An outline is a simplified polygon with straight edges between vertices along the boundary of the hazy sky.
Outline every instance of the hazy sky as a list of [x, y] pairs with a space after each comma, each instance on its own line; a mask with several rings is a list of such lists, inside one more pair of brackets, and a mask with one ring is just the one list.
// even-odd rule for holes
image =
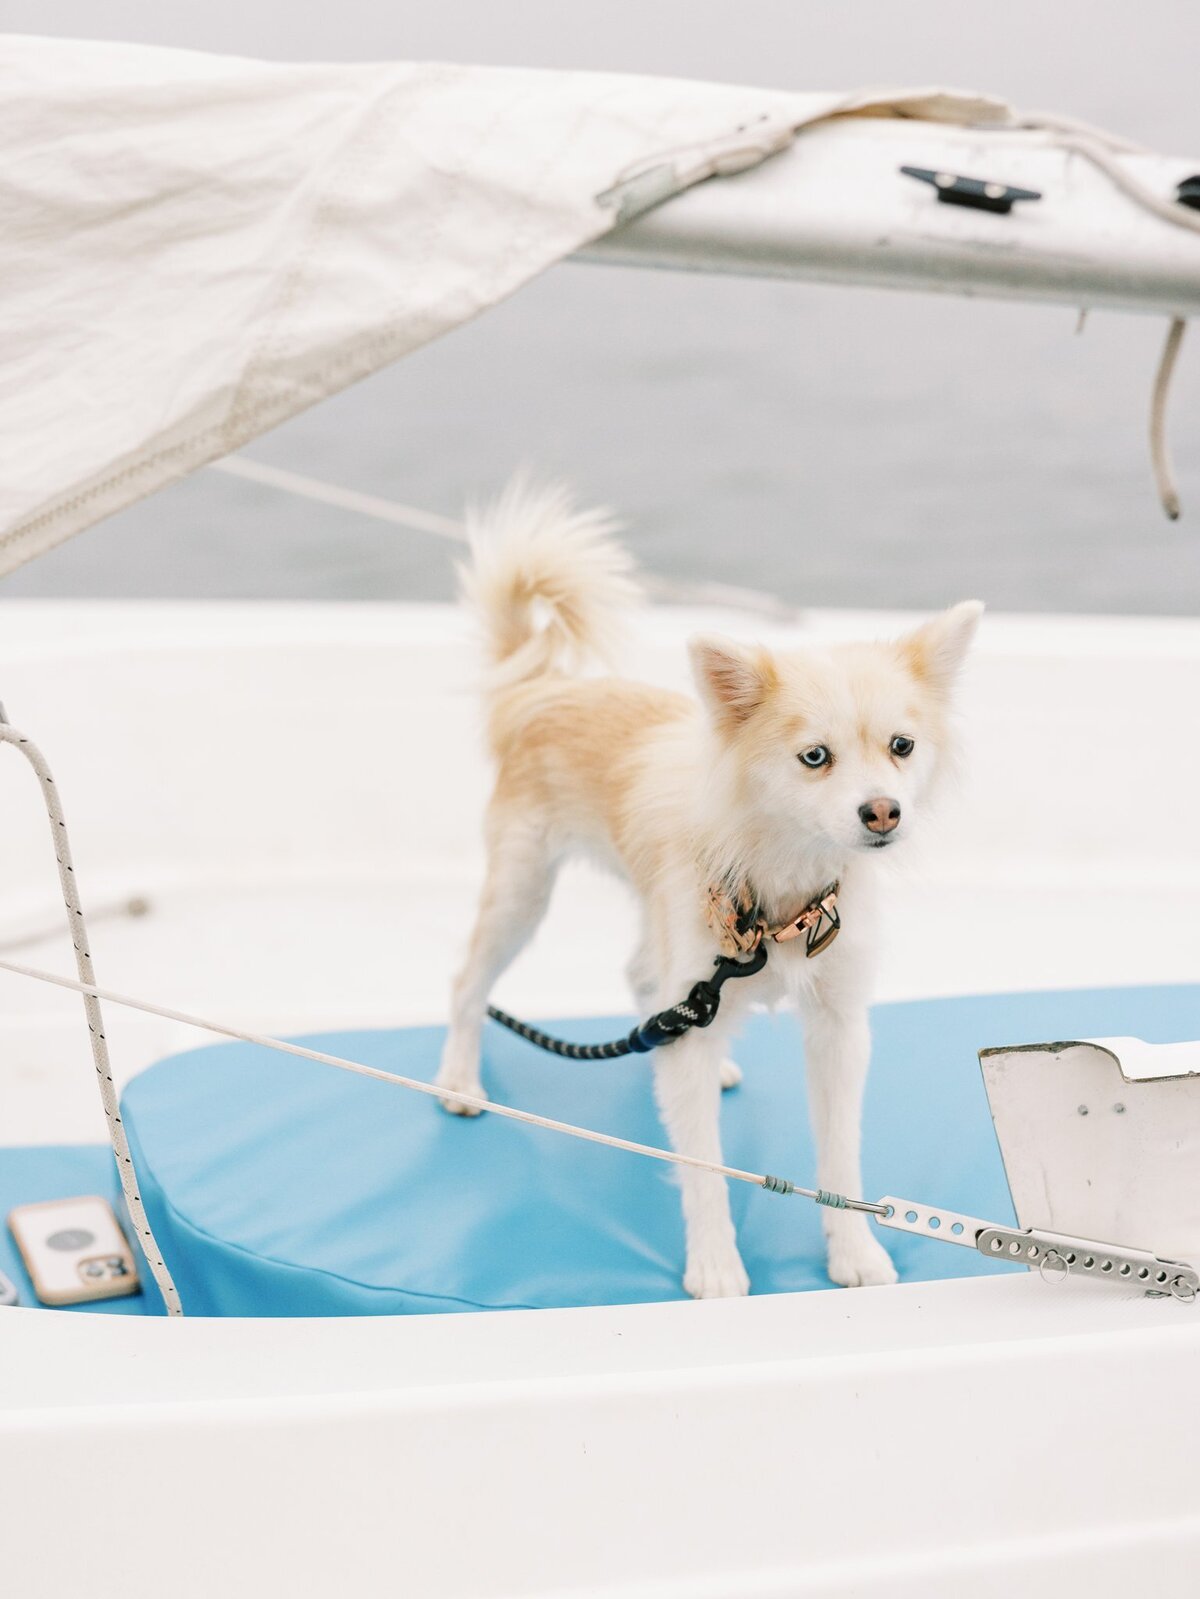
[[[649, 565], [770, 588], [802, 603], [930, 605], [971, 593], [1008, 607], [1200, 612], [1200, 335], [1185, 347], [1170, 423], [1186, 517], [1171, 528], [1154, 501], [1144, 445], [1149, 388], [1164, 329], [1158, 319], [1097, 314], [1077, 339], [1071, 310], [958, 301], [927, 296], [564, 266], [485, 318], [250, 446], [247, 454], [434, 510], [455, 513], [465, 495], [495, 488], [521, 460], [566, 476], [628, 516], [636, 551]], [[1174, 154], [1200, 153], [1200, 102], [1194, 85], [1200, 24], [1194, 4], [1011, 0], [1001, 7], [948, 0], [857, 0], [851, 4], [705, 0], [440, 0], [437, 6], [208, 0], [203, 5], [144, 0], [2, 0], [0, 19], [9, 30], [117, 38], [278, 58], [427, 58], [684, 75], [796, 88], [943, 83], [993, 92], [1027, 109], [1069, 112]], [[445, 547], [202, 472], [0, 582], [0, 595], [56, 592], [425, 597], [450, 592]]]
[[992, 90], [1030, 109], [1060, 107], [1164, 149], [1187, 150], [1196, 133], [1195, 48], [1200, 41], [1200, 22], [1191, 0], [1160, 0], [1136, 6], [1121, 0], [1007, 0], [1005, 4], [963, 4], [961, 0], [740, 0], [438, 0], [438, 4], [380, 4], [378, 0], [203, 0], [102, 0], [4, 0], [0, 20], [11, 31], [121, 39], [282, 59], [451, 59], [484, 63], [665, 74], [801, 88], [938, 82]]

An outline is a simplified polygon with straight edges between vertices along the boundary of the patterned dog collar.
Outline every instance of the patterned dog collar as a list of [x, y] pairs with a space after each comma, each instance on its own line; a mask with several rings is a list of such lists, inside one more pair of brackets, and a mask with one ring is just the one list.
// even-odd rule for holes
[[811, 958], [820, 953], [837, 937], [841, 924], [838, 908], [839, 881], [828, 885], [793, 918], [775, 926], [768, 925], [752, 893], [746, 887], [736, 893], [723, 886], [711, 886], [708, 891], [708, 920], [721, 941], [722, 952], [728, 956], [749, 955], [766, 937], [777, 943], [785, 943], [806, 934], [806, 957]]

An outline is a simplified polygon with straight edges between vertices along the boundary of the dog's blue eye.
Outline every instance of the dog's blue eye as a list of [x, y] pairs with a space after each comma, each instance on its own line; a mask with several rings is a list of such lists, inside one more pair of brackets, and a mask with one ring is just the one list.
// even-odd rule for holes
[[828, 748], [822, 745], [816, 745], [800, 753], [798, 758], [803, 764], [812, 769], [818, 769], [831, 763], [831, 754]]
[[902, 735], [895, 735], [891, 741], [890, 746], [890, 753], [899, 758], [905, 758], [911, 754], [914, 748], [914, 740], [910, 737]]

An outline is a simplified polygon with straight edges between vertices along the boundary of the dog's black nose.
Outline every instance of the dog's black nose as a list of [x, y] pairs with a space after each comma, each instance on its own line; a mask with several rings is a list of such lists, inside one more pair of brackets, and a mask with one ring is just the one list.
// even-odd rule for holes
[[901, 811], [898, 801], [889, 797], [877, 797], [861, 805], [858, 811], [861, 820], [866, 829], [874, 834], [885, 835], [894, 830], [900, 821]]

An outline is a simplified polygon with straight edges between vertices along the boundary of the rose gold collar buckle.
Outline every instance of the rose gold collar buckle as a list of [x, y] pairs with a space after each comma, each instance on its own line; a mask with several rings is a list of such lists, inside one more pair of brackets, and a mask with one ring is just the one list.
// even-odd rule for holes
[[776, 943], [786, 943], [806, 933], [806, 957], [811, 958], [820, 953], [837, 937], [841, 924], [837, 904], [840, 885], [836, 882], [829, 885], [793, 920], [768, 934]]

